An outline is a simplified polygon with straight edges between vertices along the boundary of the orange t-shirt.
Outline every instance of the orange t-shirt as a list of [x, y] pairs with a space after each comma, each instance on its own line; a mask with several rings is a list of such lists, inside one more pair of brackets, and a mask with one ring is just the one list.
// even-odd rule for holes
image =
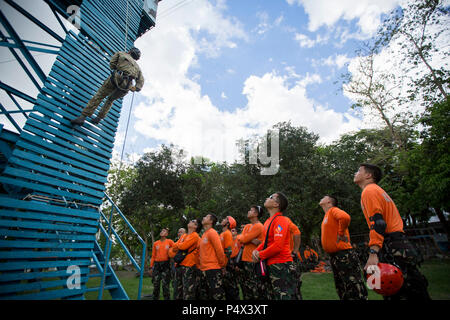
[[275, 219], [274, 223], [270, 226], [268, 237], [268, 243], [266, 249], [263, 250], [264, 244], [265, 243], [261, 243], [256, 250], [259, 250], [259, 255], [261, 260], [267, 260], [267, 265], [270, 265], [278, 263], [284, 263], [289, 261], [293, 261], [291, 254], [290, 245], [290, 241], [289, 220], [284, 217], [280, 211], [270, 218], [265, 221], [264, 226], [266, 233], [270, 223]]
[[244, 246], [242, 257], [242, 261], [252, 262], [252, 253], [258, 246], [250, 242], [254, 239], [261, 240], [259, 241], [263, 242], [265, 238], [265, 234], [264, 227], [261, 222], [258, 222], [254, 224], [246, 224], [241, 234], [237, 236], [237, 240]]
[[233, 240], [232, 252], [230, 258], [232, 258], [236, 257], [241, 247], [241, 245], [237, 238]]
[[169, 258], [173, 259], [178, 251], [177, 244], [181, 242], [186, 235], [187, 234], [183, 234], [175, 243], [169, 250], [168, 254]]
[[392, 200], [383, 189], [373, 182], [364, 188], [361, 195], [361, 205], [365, 218], [370, 230], [369, 235], [369, 246], [376, 245], [381, 248], [383, 244], [384, 237], [376, 232], [373, 228], [374, 222], [370, 220], [372, 216], [378, 213], [382, 215], [387, 226], [385, 232], [386, 233], [399, 232], [403, 232], [403, 222], [397, 208]]
[[[325, 214], [321, 227], [321, 241], [323, 249], [328, 253], [334, 253], [338, 251], [344, 250], [351, 249], [350, 238], [348, 227], [350, 223], [351, 217], [344, 211], [336, 207], [331, 207]], [[347, 236], [348, 242], [340, 241], [337, 244], [337, 236]]]
[[174, 246], [174, 247], [177, 251], [180, 250], [189, 250], [187, 251], [191, 253], [188, 253], [184, 259], [180, 264], [182, 266], [191, 267], [195, 265], [197, 260], [198, 250], [198, 245], [200, 238], [197, 232], [193, 232], [190, 234], [185, 234]]
[[199, 248], [199, 255], [198, 268], [202, 271], [213, 269], [219, 269], [225, 267], [226, 263], [226, 258], [223, 247], [221, 243], [220, 237], [216, 230], [211, 228], [204, 232], [198, 246]]
[[289, 230], [291, 235], [290, 240], [290, 247], [291, 253], [294, 249], [294, 235], [301, 235], [301, 233], [298, 227], [294, 224], [290, 218], [286, 217], [289, 221]]
[[316, 257], [317, 259], [318, 257], [318, 255], [316, 251], [312, 249], [308, 249], [310, 250], [306, 250], [305, 249], [304, 254], [305, 259], [308, 259], [313, 253]]
[[152, 251], [152, 255], [150, 265], [151, 268], [152, 266], [153, 268], [155, 260], [157, 262], [168, 261], [169, 259], [169, 255], [168, 255], [170, 247], [174, 246], [174, 242], [170, 239], [166, 239], [163, 241], [159, 240], [154, 243]]

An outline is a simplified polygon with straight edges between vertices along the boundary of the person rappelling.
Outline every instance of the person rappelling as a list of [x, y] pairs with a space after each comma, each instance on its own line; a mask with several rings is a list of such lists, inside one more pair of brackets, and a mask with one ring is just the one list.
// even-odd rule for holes
[[[86, 106], [82, 111], [79, 117], [71, 120], [72, 125], [82, 125], [86, 119], [88, 117], [92, 116], [96, 109], [106, 96], [107, 98], [97, 116], [90, 122], [97, 125], [101, 120], [105, 118], [115, 100], [122, 98], [130, 91], [139, 92], [142, 88], [144, 84], [144, 78], [139, 66], [136, 61], [140, 58], [141, 53], [139, 49], [133, 47], [127, 52], [117, 52], [111, 57], [110, 64], [111, 74], [103, 83], [96, 93], [90, 100]], [[134, 80], [135, 85], [132, 84]]]

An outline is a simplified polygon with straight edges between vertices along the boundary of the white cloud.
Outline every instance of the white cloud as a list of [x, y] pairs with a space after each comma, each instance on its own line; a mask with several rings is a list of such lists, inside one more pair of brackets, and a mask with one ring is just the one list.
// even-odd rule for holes
[[273, 28], [275, 27], [279, 27], [283, 21], [285, 16], [281, 15], [278, 17], [273, 21], [271, 21], [268, 13], [264, 11], [262, 12], [257, 12], [256, 15], [257, 16], [259, 20], [259, 24], [257, 26], [253, 31], [261, 35], [267, 32]]
[[321, 0], [286, 0], [289, 5], [296, 5], [303, 6], [305, 11], [309, 17], [308, 30], [312, 32], [316, 31], [322, 26], [333, 27], [340, 19], [350, 21], [356, 19], [361, 31], [366, 38], [373, 34], [376, 30], [380, 23], [380, 18], [382, 14], [390, 12], [399, 4], [401, 0], [361, 0], [357, 1], [351, 0], [341, 0], [337, 1]]
[[226, 99], [227, 99], [227, 97], [225, 93], [223, 91], [221, 94], [221, 98]]
[[262, 34], [268, 31], [271, 27], [270, 23], [269, 22], [269, 14], [268, 16], [267, 12], [258, 12], [257, 15], [260, 21], [258, 25], [256, 30], [258, 34]]
[[342, 69], [344, 66], [352, 61], [351, 57], [350, 59], [346, 54], [337, 54], [321, 59], [317, 60], [315, 59], [311, 59], [313, 63], [314, 66], [324, 66], [335, 67], [338, 69]]
[[311, 39], [307, 36], [303, 34], [299, 33], [296, 33], [295, 35], [295, 39], [299, 44], [301, 47], [305, 48], [311, 48], [319, 44], [322, 44], [327, 42], [328, 41], [328, 37], [327, 36], [323, 37], [321, 35], [317, 35], [316, 38], [317, 39]]
[[[284, 74], [280, 74], [276, 71], [268, 72], [261, 76], [249, 75], [244, 83], [242, 93], [247, 99], [246, 105], [238, 107], [233, 111], [223, 111], [213, 104], [210, 98], [202, 93], [202, 89], [196, 78], [188, 76], [188, 71], [198, 67], [198, 55], [203, 54], [210, 56], [219, 55], [222, 48], [230, 47], [231, 43], [237, 44], [239, 40], [246, 40], [247, 36], [238, 21], [225, 16], [221, 8], [212, 6], [207, 0], [197, 0], [171, 16], [167, 16], [157, 27], [137, 41], [136, 46], [142, 49], [142, 57], [139, 61], [146, 80], [144, 87], [140, 94], [142, 99], [134, 109], [135, 122], [133, 127], [141, 136], [167, 144], [172, 143], [186, 150], [191, 157], [201, 155], [216, 161], [232, 161], [238, 157], [235, 142], [239, 139], [248, 137], [254, 134], [263, 134], [276, 123], [289, 120], [295, 125], [302, 125], [319, 134], [323, 141], [332, 141], [342, 133], [357, 129], [359, 120], [349, 113], [339, 113], [316, 103], [307, 96], [306, 86], [323, 81], [318, 74], [298, 75], [293, 67], [285, 64]], [[160, 3], [170, 8], [175, 1], [166, 0]], [[209, 40], [209, 46], [206, 51], [202, 37]]]
[[[392, 120], [401, 113], [410, 112], [417, 115], [424, 111], [424, 107], [421, 103], [420, 88], [412, 87], [412, 81], [415, 79], [421, 79], [431, 71], [421, 62], [417, 65], [413, 65], [410, 59], [405, 58], [405, 51], [404, 46], [414, 47], [404, 36], [399, 36], [386, 47], [381, 52], [375, 56], [373, 61], [374, 75], [373, 83], [381, 83], [386, 89], [390, 91], [390, 96], [397, 98], [401, 97], [406, 98], [409, 94], [408, 89], [415, 88], [416, 98], [407, 104], [399, 105], [394, 99], [388, 106], [386, 113], [387, 117]], [[427, 57], [427, 61], [433, 69], [445, 68], [448, 71], [450, 61], [447, 55], [450, 36], [450, 30], [442, 27], [450, 24], [450, 19], [448, 16], [440, 21], [440, 26], [432, 25], [428, 25], [428, 34], [436, 34], [443, 31], [438, 38], [433, 41], [433, 46], [436, 50], [431, 52], [429, 57]], [[386, 124], [380, 120], [379, 115], [364, 107], [361, 111], [364, 127], [378, 127]], [[364, 80], [368, 83], [366, 75], [357, 70], [362, 57], [357, 57], [350, 60], [348, 70], [354, 79]], [[357, 102], [357, 96], [348, 92], [344, 85], [344, 95], [354, 102]]]

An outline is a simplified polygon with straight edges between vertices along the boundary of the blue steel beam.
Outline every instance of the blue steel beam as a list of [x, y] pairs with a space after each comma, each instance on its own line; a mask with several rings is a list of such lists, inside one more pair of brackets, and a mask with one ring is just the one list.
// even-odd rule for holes
[[[9, 48], [9, 49], [11, 53], [22, 68], [39, 91], [41, 88], [41, 87], [32, 74], [22, 60], [22, 59], [16, 52], [16, 51], [11, 48]], [[1, 31], [0, 32], [0, 38], [2, 38], [2, 41], [5, 42], [7, 38], [5, 37]]]
[[30, 96], [0, 81], [0, 89], [2, 89], [9, 93], [10, 93], [22, 99], [34, 104], [36, 103], [36, 100]]
[[15, 1], [9, 0], [5, 0], [6, 4], [7, 3], [38, 26], [54, 38], [61, 43], [65, 40], [64, 39], [53, 31], [32, 15], [14, 2]]
[[[57, 54], [60, 52], [57, 50], [52, 50], [36, 47], [28, 46], [26, 46], [24, 47], [30, 51], [34, 51], [52, 54]], [[22, 48], [17, 44], [9, 43], [10, 42], [1, 41], [0, 44], [0, 46], [5, 47], [14, 48], [18, 48], [18, 49]]]
[[0, 102], [0, 109], [2, 112], [8, 119], [18, 131], [19, 132], [23, 131], [22, 130], [21, 128], [16, 122], [10, 115], [9, 113]]
[[1, 10], [0, 11], [0, 20], [2, 24], [5, 28], [8, 33], [14, 40], [19, 46], [19, 49], [22, 53], [37, 75], [40, 78], [42, 82], [45, 82], [46, 76], [34, 58], [24, 44], [19, 35], [18, 35]]

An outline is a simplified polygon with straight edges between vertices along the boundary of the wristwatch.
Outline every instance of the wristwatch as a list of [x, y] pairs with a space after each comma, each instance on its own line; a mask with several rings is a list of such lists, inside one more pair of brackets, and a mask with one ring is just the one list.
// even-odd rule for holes
[[378, 251], [375, 250], [371, 248], [369, 251], [370, 254], [378, 254]]

